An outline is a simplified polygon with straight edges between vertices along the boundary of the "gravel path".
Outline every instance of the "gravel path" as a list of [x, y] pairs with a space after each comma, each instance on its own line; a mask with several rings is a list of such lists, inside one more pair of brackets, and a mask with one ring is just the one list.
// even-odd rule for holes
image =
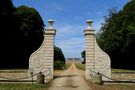
[[48, 90], [93, 90], [89, 87], [91, 86], [88, 86], [88, 83], [87, 83], [82, 75], [76, 67], [75, 64], [72, 64], [71, 66], [60, 75], [56, 78], [50, 83], [50, 88], [49, 86]]

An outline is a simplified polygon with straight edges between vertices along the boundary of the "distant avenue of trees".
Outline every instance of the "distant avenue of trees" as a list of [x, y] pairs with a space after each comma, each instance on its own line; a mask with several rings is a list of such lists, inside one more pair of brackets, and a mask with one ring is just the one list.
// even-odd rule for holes
[[[40, 15], [36, 9], [26, 6], [15, 7], [12, 2], [12, 0], [0, 0], [0, 31], [1, 29], [0, 37], [1, 41], [0, 42], [1, 43], [0, 50], [1, 54], [0, 55], [0, 67], [1, 69], [8, 68], [28, 68], [28, 65], [29, 57], [33, 51], [34, 52], [40, 46], [43, 40], [43, 36], [44, 32], [43, 31], [45, 26], [43, 21]], [[62, 52], [63, 57], [64, 57], [63, 53]], [[57, 52], [60, 53], [62, 53], [61, 52]], [[63, 61], [65, 60], [63, 59], [62, 59]]]

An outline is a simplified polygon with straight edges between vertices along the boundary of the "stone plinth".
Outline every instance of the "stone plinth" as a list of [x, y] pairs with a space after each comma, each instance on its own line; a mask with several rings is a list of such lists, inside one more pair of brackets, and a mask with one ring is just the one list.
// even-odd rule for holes
[[[29, 76], [32, 71], [33, 73], [33, 75], [38, 73], [41, 72], [45, 75], [45, 82], [47, 82], [51, 80], [52, 78], [53, 80], [53, 69], [54, 53], [54, 39], [56, 32], [56, 31], [53, 27], [53, 25], [54, 21], [52, 20], [48, 20], [48, 22], [50, 25], [46, 30], [45, 28], [44, 35], [44, 39], [42, 44], [39, 49], [34, 52], [30, 57], [29, 62], [29, 69], [28, 74]], [[37, 80], [37, 75], [32, 78], [35, 80]]]
[[[95, 72], [97, 72], [101, 73], [106, 76], [110, 78], [111, 77], [111, 73], [110, 60], [109, 56], [104, 52], [100, 49], [96, 41], [95, 32], [95, 31], [91, 26], [92, 22], [91, 20], [87, 20], [88, 27], [84, 30], [85, 38], [86, 48], [85, 46], [86, 56], [86, 78], [87, 80], [92, 79], [94, 79], [95, 75], [94, 71]], [[107, 81], [105, 80], [110, 80], [108, 79], [103, 76], [102, 75], [102, 80]]]

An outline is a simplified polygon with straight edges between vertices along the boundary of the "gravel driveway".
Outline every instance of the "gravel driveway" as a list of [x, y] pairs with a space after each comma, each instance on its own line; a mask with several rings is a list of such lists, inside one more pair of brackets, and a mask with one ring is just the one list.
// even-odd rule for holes
[[76, 67], [75, 64], [72, 64], [70, 67], [61, 74], [58, 76], [51, 82], [49, 87], [48, 90], [93, 90], [91, 88], [85, 80], [84, 77]]

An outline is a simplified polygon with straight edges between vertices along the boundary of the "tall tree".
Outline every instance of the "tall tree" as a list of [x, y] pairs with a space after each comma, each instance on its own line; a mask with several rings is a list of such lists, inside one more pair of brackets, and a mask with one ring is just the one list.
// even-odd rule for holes
[[17, 8], [15, 8], [12, 2], [12, 0], [0, 0], [0, 26], [1, 34], [0, 32], [1, 42], [0, 46], [1, 52], [0, 50], [1, 54], [0, 56], [4, 59], [1, 59], [0, 68], [26, 68], [28, 67], [28, 63], [29, 57], [33, 51], [34, 51], [41, 45], [43, 38], [43, 30], [44, 24], [42, 19], [39, 13], [33, 8], [32, 8], [25, 6], [21, 6]]
[[16, 9], [13, 4], [11, 0], [0, 0], [0, 31], [1, 29], [0, 38], [1, 43], [0, 45], [0, 49], [1, 55], [0, 55], [2, 59], [1, 58], [0, 62], [1, 60], [0, 67], [4, 67], [2, 68], [13, 66], [12, 63], [10, 66], [9, 63], [10, 63], [14, 60], [13, 58], [12, 51], [15, 49], [12, 49], [16, 46], [14, 46], [16, 41], [13, 39], [15, 39], [15, 35], [14, 33], [16, 30], [15, 22], [14, 13]]
[[28, 63], [29, 57], [33, 51], [35, 51], [41, 44], [43, 40], [43, 34], [44, 24], [42, 19], [40, 15], [36, 9], [26, 6], [21, 6], [19, 7], [18, 7], [15, 13], [16, 17], [17, 15], [19, 26], [19, 31], [18, 35], [19, 33], [18, 39], [19, 37], [18, 44], [19, 42], [18, 53], [18, 60], [21, 60], [19, 61], [17, 62], [21, 64], [20, 66], [23, 67], [28, 67]]
[[105, 22], [102, 27], [101, 30], [100, 34], [98, 38], [99, 39], [98, 42], [101, 48], [108, 53], [111, 58], [112, 62], [112, 67], [115, 68], [126, 68], [135, 69], [135, 64], [134, 66], [135, 60], [132, 58], [134, 58], [135, 52], [135, 0], [132, 0], [125, 5], [122, 10], [118, 12], [114, 12], [114, 10], [111, 10], [108, 17], [105, 17]]
[[54, 62], [58, 60], [63, 61], [61, 62], [65, 63], [65, 58], [62, 50], [61, 49], [61, 48], [55, 46], [54, 51]]
[[81, 52], [81, 56], [83, 59], [82, 63], [85, 64], [86, 62], [85, 51], [85, 50]]

